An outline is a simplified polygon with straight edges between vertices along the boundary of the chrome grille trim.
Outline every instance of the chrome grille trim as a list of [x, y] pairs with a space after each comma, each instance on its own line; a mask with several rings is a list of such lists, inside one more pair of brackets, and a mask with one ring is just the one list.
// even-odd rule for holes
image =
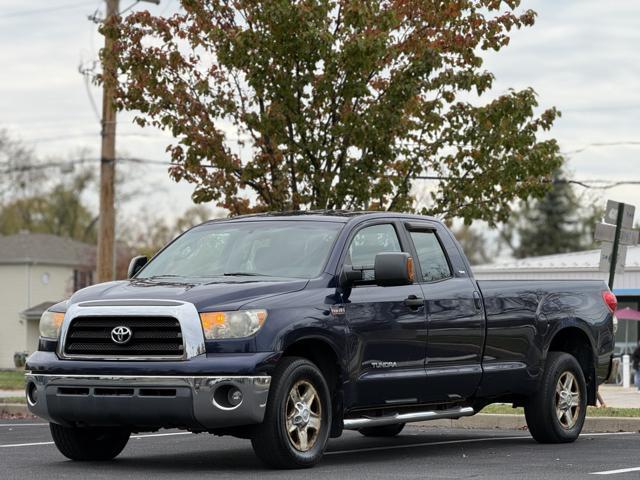
[[[143, 300], [117, 300], [102, 300], [94, 302], [85, 302], [70, 305], [65, 315], [61, 330], [57, 354], [61, 359], [78, 359], [111, 361], [116, 360], [150, 361], [159, 360], [185, 360], [205, 353], [205, 343], [199, 316], [194, 304], [186, 302], [147, 299]], [[91, 317], [96, 317], [96, 322], [100, 322], [100, 317], [129, 317], [133, 320], [140, 317], [171, 317], [179, 322], [183, 341], [183, 355], [130, 355], [70, 354], [65, 352], [70, 323], [78, 317], [82, 317], [83, 321], [89, 321]]]

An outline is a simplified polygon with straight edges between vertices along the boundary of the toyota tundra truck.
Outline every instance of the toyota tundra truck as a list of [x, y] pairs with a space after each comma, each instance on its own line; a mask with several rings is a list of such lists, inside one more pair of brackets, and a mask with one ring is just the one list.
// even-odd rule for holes
[[250, 439], [257, 457], [274, 468], [306, 468], [320, 461], [329, 439], [351, 429], [371, 438], [397, 436], [408, 422], [469, 417], [495, 401], [524, 407], [529, 432], [540, 443], [560, 443], [576, 441], [583, 426], [587, 405], [595, 405], [597, 389], [609, 374], [613, 349], [616, 298], [602, 281], [476, 281], [458, 242], [443, 223], [433, 218], [405, 214], [330, 211], [251, 215], [207, 222], [185, 232], [148, 261], [144, 256], [132, 259], [127, 280], [92, 285], [46, 311], [41, 318], [39, 348], [27, 359], [26, 396], [30, 412], [47, 420], [57, 449], [71, 460], [107, 460], [116, 457], [125, 447], [131, 434], [170, 428]]

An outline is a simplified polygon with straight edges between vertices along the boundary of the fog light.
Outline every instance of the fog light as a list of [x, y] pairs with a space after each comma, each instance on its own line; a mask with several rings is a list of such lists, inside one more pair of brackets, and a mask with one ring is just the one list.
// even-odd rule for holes
[[38, 392], [36, 384], [32, 382], [29, 382], [26, 389], [26, 395], [28, 403], [32, 406], [33, 406], [37, 403], [38, 399]]
[[229, 390], [228, 395], [228, 401], [230, 405], [235, 407], [241, 403], [243, 398], [242, 392], [238, 389], [237, 388], [233, 388]]
[[214, 391], [213, 398], [213, 404], [217, 407], [224, 410], [236, 409], [243, 401], [243, 394], [238, 388], [231, 384], [223, 384]]

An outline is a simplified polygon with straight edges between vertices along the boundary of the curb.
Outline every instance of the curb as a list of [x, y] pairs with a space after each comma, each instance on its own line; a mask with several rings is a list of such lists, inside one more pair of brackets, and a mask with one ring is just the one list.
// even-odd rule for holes
[[[522, 430], [526, 429], [526, 421], [524, 415], [494, 414], [478, 414], [471, 417], [466, 417], [456, 420], [444, 419], [413, 423], [408, 425], [416, 427], [429, 427], [455, 429], [489, 429]], [[582, 432], [589, 433], [632, 432], [640, 432], [640, 417], [587, 417]], [[32, 416], [25, 404], [0, 404], [0, 416]]]
[[[526, 429], [526, 421], [524, 415], [496, 414], [479, 414], [469, 417], [465, 417], [457, 420], [445, 419], [414, 423], [413, 426], [428, 427], [470, 429], [495, 429], [522, 430]], [[640, 418], [630, 417], [587, 417], [582, 432], [589, 433], [632, 432], [640, 432]]]
[[26, 404], [0, 404], [0, 416], [31, 416], [31, 414], [28, 410]]

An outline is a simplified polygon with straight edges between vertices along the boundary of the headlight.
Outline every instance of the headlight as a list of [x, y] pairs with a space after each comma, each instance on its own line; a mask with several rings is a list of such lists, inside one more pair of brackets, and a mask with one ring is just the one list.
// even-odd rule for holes
[[64, 319], [64, 313], [48, 311], [45, 311], [41, 316], [39, 325], [40, 335], [43, 337], [56, 339], [59, 337], [60, 329]]
[[210, 312], [200, 313], [201, 322], [205, 337], [209, 340], [247, 337], [252, 335], [260, 329], [267, 317], [267, 310], [238, 310], [240, 311], [222, 312]]

